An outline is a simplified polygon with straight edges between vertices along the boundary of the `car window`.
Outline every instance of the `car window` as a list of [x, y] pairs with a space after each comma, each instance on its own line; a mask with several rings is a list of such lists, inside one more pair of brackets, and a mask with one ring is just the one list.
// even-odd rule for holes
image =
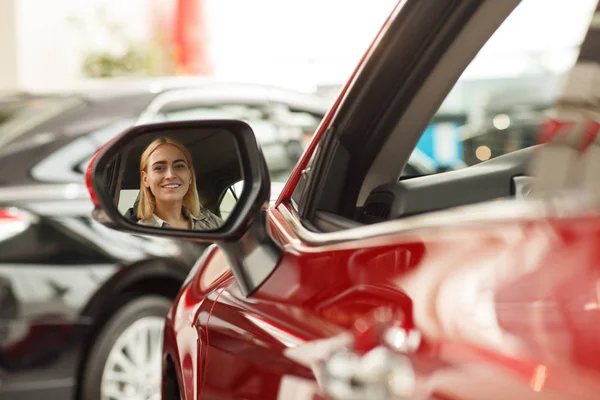
[[125, 215], [128, 210], [133, 207], [135, 202], [138, 198], [139, 193], [139, 189], [121, 189], [119, 195], [118, 209], [121, 215]]
[[85, 174], [90, 163], [97, 150], [118, 134], [133, 125], [135, 121], [132, 119], [127, 119], [107, 126], [99, 130], [93, 132], [87, 136], [87, 140], [91, 142], [96, 149], [94, 152], [87, 154], [83, 159], [75, 168], [78, 173]]
[[49, 96], [33, 96], [21, 94], [0, 97], [0, 147], [3, 147], [12, 142], [19, 139], [23, 134], [30, 132], [38, 126], [58, 115], [68, 109], [81, 104], [81, 100], [73, 97]]
[[227, 219], [235, 206], [243, 189], [243, 181], [240, 181], [232, 185], [227, 188], [225, 193], [222, 197], [218, 206], [219, 212], [219, 216], [225, 220]]
[[[485, 45], [467, 68], [444, 101], [418, 142], [416, 149], [422, 158], [426, 157], [433, 168], [432, 173], [463, 168], [521, 149], [535, 145], [539, 125], [548, 110], [557, 100], [568, 73], [575, 63], [597, 0], [583, 0], [576, 2], [550, 2], [543, 0], [523, 0]], [[407, 168], [401, 175], [405, 177], [415, 173]]]
[[48, 182], [67, 182], [78, 183], [84, 181], [84, 175], [91, 159], [98, 149], [115, 136], [134, 123], [134, 119], [126, 119], [105, 126], [88, 134], [79, 137], [57, 150], [51, 153], [35, 165], [34, 165], [30, 171], [31, 176], [36, 180]]

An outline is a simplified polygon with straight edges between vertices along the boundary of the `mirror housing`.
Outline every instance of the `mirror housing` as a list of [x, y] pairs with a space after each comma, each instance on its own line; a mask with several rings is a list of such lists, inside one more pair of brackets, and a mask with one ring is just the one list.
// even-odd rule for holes
[[[131, 233], [191, 240], [199, 242], [215, 242], [225, 253], [230, 261], [231, 267], [242, 292], [248, 296], [263, 282], [276, 266], [283, 252], [268, 234], [265, 210], [268, 206], [270, 198], [270, 179], [266, 163], [252, 129], [246, 122], [235, 120], [202, 120], [200, 121], [182, 121], [140, 125], [129, 128], [99, 150], [90, 163], [86, 176], [89, 191], [95, 206], [92, 216], [98, 222], [113, 229]], [[212, 230], [168, 229], [136, 223], [122, 214], [115, 202], [113, 179], [108, 178], [109, 174], [125, 174], [122, 167], [118, 172], [107, 170], [140, 138], [146, 136], [161, 136], [176, 133], [188, 135], [209, 135], [215, 132], [227, 132], [237, 147], [237, 158], [243, 179], [243, 189], [228, 217], [220, 227]], [[214, 141], [208, 146], [216, 146]], [[211, 150], [219, 150], [215, 147]]]

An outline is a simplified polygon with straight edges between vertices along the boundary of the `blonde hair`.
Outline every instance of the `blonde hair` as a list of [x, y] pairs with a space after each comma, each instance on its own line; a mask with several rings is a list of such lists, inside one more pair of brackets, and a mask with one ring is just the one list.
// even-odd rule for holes
[[187, 149], [177, 140], [167, 137], [159, 137], [150, 143], [141, 155], [140, 164], [140, 195], [137, 213], [138, 218], [143, 219], [147, 219], [152, 218], [155, 208], [155, 198], [150, 189], [143, 184], [143, 176], [142, 172], [147, 172], [148, 160], [150, 156], [159, 146], [167, 144], [175, 146], [183, 155], [187, 165], [191, 173], [190, 185], [187, 192], [183, 198], [183, 208], [194, 217], [198, 217], [200, 212], [200, 203], [196, 185], [196, 179], [191, 156]]

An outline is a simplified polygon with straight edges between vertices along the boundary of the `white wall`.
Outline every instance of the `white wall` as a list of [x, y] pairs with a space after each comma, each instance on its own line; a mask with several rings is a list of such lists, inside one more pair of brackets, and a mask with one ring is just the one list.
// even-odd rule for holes
[[562, 73], [571, 68], [578, 55], [578, 47], [586, 34], [592, 14], [598, 0], [577, 0], [573, 1], [553, 0], [523, 0], [510, 16], [486, 44], [476, 59], [465, 72], [465, 77], [476, 79], [507, 77], [513, 77], [521, 75], [537, 63], [539, 68], [558, 73]]
[[[210, 44], [216, 76], [226, 79], [260, 81], [301, 88], [312, 89], [316, 83], [343, 82], [355, 66], [373, 37], [395, 4], [397, 0], [379, 0], [348, 2], [340, 0], [306, 0], [302, 3], [274, 0], [204, 0], [209, 20]], [[149, 34], [150, 3], [159, 4], [169, 0], [62, 0], [58, 1], [38, 0], [9, 0], [17, 3], [16, 18], [18, 36], [16, 41], [17, 55], [11, 54], [5, 45], [0, 51], [3, 58], [16, 58], [14, 65], [18, 65], [18, 85], [25, 88], [48, 89], [69, 85], [81, 78], [80, 66], [83, 53], [87, 48], [112, 45], [97, 26], [93, 18], [95, 6], [104, 5], [111, 19], [117, 21], [126, 21], [131, 36], [140, 38]], [[67, 22], [73, 14], [86, 21], [89, 35], [83, 36]], [[7, 86], [1, 78], [15, 75], [3, 72], [0, 77], [0, 89]], [[6, 42], [16, 43], [6, 36], [2, 35]], [[0, 0], [3, 6], [7, 0]]]
[[18, 67], [16, 33], [16, 17], [15, 0], [1, 0], [0, 3], [0, 90], [11, 90], [18, 88]]
[[[112, 45], [104, 32], [99, 26], [94, 16], [98, 6], [105, 6], [108, 19], [117, 22], [124, 22], [131, 37], [140, 38], [147, 36], [148, 30], [147, 0], [61, 0], [57, 1], [39, 0], [0, 0], [0, 11], [5, 7], [5, 3], [15, 2], [15, 17], [6, 23], [15, 25], [16, 36], [11, 39], [4, 36], [5, 27], [0, 28], [0, 43], [11, 42], [18, 50], [15, 55], [8, 51], [5, 46], [0, 46], [1, 58], [10, 61], [5, 64], [18, 66], [18, 86], [28, 89], [48, 89], [70, 85], [81, 77], [81, 61], [86, 50]], [[83, 32], [75, 28], [69, 21], [74, 16], [80, 18], [87, 29]], [[10, 75], [0, 69], [0, 89], [6, 86], [6, 80]], [[7, 16], [0, 12], [0, 20]]]
[[34, 0], [18, 0], [17, 15], [18, 33], [17, 37], [19, 72], [19, 82], [22, 87], [28, 88], [43, 87], [52, 82], [59, 84], [77, 74], [77, 55], [73, 50], [76, 37], [71, 31], [66, 23], [66, 15], [73, 8], [74, 0], [64, 0], [53, 2]]
[[219, 76], [235, 79], [250, 79], [303, 88], [311, 88], [317, 83], [343, 83], [353, 70], [377, 32], [396, 4], [397, 0], [348, 1], [344, 0], [306, 0], [299, 2], [272, 0], [205, 0], [211, 34], [213, 62]]
[[[204, 0], [206, 8], [212, 61], [217, 76], [227, 79], [258, 81], [311, 90], [317, 84], [342, 84], [354, 68], [383, 22], [396, 4], [396, 0], [306, 0], [299, 2], [276, 0]], [[0, 0], [0, 89], [18, 86], [44, 89], [69, 85], [81, 77], [80, 65], [85, 49], [107, 46], [118, 47], [118, 43], [109, 40], [98, 27], [93, 18], [97, 5], [105, 5], [110, 20], [126, 22], [129, 35], [135, 38], [145, 38], [150, 32], [150, 4], [165, 6], [170, 0]], [[572, 28], [574, 24], [583, 30], [587, 28], [587, 17], [597, 0], [525, 0], [519, 17], [512, 20], [510, 29], [504, 29], [486, 46], [485, 57], [479, 57], [465, 75], [474, 78], [503, 75], [519, 75], [531, 62], [525, 52], [534, 50], [541, 54], [549, 47], [564, 46], [564, 52], [552, 52], [542, 57], [544, 63], [559, 71], [571, 65], [576, 52], [569, 50], [584, 34]], [[85, 21], [88, 35], [82, 35], [67, 22], [71, 15], [77, 15]]]

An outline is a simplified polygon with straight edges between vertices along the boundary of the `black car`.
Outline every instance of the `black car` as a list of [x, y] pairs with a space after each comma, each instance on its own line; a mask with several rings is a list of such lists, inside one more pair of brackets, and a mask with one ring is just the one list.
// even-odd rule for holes
[[[266, 86], [188, 79], [172, 79], [102, 82], [101, 87], [80, 89], [62, 93], [12, 93], [0, 97], [0, 399], [119, 399], [131, 394], [146, 399], [157, 399], [160, 392], [160, 347], [164, 316], [189, 271], [205, 249], [204, 245], [119, 233], [94, 222], [91, 217], [93, 206], [85, 186], [84, 172], [95, 151], [112, 137], [131, 125], [167, 120], [229, 118], [244, 119], [252, 125], [262, 146], [273, 180], [285, 179], [303, 151], [302, 134], [314, 131], [328, 107], [317, 97]], [[148, 384], [143, 387], [130, 385], [125, 366], [144, 375]]]

